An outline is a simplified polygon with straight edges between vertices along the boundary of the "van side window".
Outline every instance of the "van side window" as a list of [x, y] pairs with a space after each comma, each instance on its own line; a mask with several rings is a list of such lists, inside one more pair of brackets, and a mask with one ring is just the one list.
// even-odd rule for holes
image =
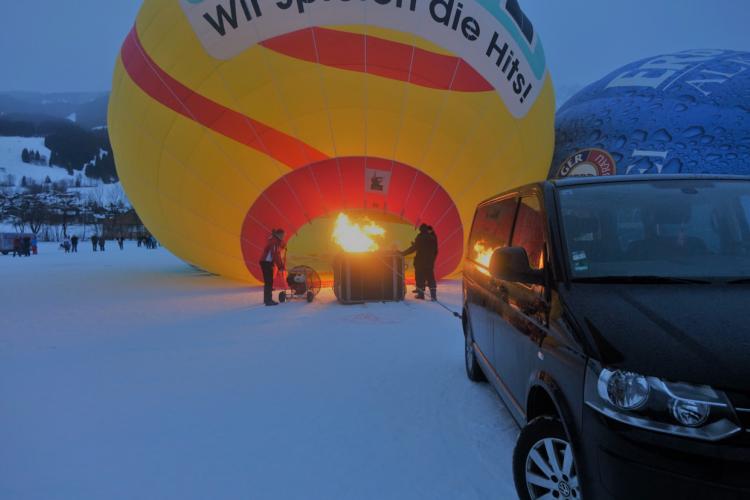
[[514, 217], [517, 205], [517, 198], [513, 197], [494, 203], [481, 206], [477, 211], [468, 250], [469, 258], [485, 268], [489, 267], [490, 259], [495, 249], [508, 246]]
[[544, 249], [545, 245], [544, 236], [544, 221], [543, 216], [538, 198], [534, 196], [530, 196], [522, 198], [518, 211], [515, 227], [513, 235], [512, 246], [515, 246], [524, 248], [529, 258], [529, 262], [532, 269], [542, 269], [544, 266]]

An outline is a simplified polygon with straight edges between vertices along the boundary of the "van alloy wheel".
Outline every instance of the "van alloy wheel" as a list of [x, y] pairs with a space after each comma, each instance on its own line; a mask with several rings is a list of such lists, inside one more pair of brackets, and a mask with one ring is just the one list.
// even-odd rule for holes
[[566, 440], [550, 437], [538, 440], [531, 448], [527, 456], [525, 470], [525, 479], [529, 495], [532, 500], [554, 500], [581, 499], [579, 480], [576, 468], [571, 445]]

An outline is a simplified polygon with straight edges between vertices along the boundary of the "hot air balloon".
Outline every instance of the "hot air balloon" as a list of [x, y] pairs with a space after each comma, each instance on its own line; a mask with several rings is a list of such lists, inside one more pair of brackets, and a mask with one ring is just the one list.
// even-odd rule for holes
[[656, 56], [626, 65], [587, 87], [567, 101], [557, 113], [555, 154], [549, 174], [551, 178], [573, 173], [616, 174], [720, 173], [750, 175], [750, 53], [727, 50], [703, 49]]
[[[441, 243], [435, 274], [445, 276], [457, 271], [465, 249], [465, 236], [477, 202], [506, 188], [546, 177], [553, 148], [554, 96], [541, 41], [516, 1], [460, 0], [146, 0], [116, 62], [109, 113], [109, 127], [119, 176], [128, 196], [149, 230], [177, 256], [208, 271], [243, 280], [260, 280], [259, 255], [269, 231], [280, 226], [290, 236], [288, 258], [294, 265], [327, 260], [336, 245], [332, 238], [337, 221], [350, 221], [349, 231], [378, 226], [364, 250], [407, 244], [418, 224], [432, 224]], [[336, 238], [338, 242], [362, 239]]]

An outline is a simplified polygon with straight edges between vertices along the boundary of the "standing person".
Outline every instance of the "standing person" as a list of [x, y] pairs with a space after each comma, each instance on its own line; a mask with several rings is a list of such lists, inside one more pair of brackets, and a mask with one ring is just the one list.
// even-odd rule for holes
[[94, 252], [97, 252], [97, 246], [99, 238], [98, 237], [95, 233], [91, 238], [92, 247]]
[[20, 237], [17, 237], [13, 239], [13, 257], [19, 256], [20, 258], [22, 249], [21, 248], [21, 241]]
[[415, 275], [417, 292], [416, 298], [422, 300], [425, 298], [424, 292], [426, 287], [429, 287], [431, 300], [436, 301], [437, 297], [436, 282], [434, 272], [435, 261], [438, 253], [437, 236], [430, 226], [426, 224], [422, 224], [419, 228], [419, 233], [410, 247], [401, 253], [403, 257], [416, 252], [414, 260]]
[[105, 251], [105, 243], [106, 241], [104, 235], [102, 235], [101, 237], [100, 235], [98, 242], [100, 251], [103, 252]]
[[72, 252], [77, 253], [78, 238], [77, 235], [73, 235], [71, 239], [71, 248]]
[[284, 263], [281, 256], [281, 250], [283, 247], [283, 242], [285, 233], [283, 229], [273, 229], [271, 234], [260, 256], [260, 266], [262, 271], [264, 283], [264, 304], [267, 306], [274, 306], [279, 304], [273, 300], [272, 296], [274, 276], [274, 264], [280, 272], [284, 270]]
[[38, 242], [36, 234], [34, 234], [31, 240], [31, 247], [33, 255], [37, 255], [38, 253]]
[[120, 250], [123, 250], [124, 248], [124, 239], [121, 235], [117, 238], [117, 242]]
[[71, 240], [67, 237], [65, 237], [63, 243], [63, 247], [66, 254], [69, 253], [70, 253], [71, 247]]
[[22, 241], [23, 249], [23, 255], [27, 257], [31, 257], [31, 239], [29, 236], [25, 236]]

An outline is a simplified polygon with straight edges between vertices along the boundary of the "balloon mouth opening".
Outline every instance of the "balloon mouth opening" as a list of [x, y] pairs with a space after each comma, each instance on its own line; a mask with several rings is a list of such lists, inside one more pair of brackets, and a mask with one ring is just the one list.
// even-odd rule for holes
[[[262, 281], [259, 258], [272, 227], [284, 227], [287, 231], [287, 266], [305, 263], [323, 275], [333, 270], [332, 259], [347, 247], [350, 252], [405, 249], [414, 241], [419, 224], [426, 223], [433, 227], [439, 241], [439, 254], [435, 263], [436, 278], [448, 276], [458, 268], [463, 254], [463, 224], [457, 207], [445, 188], [421, 170], [389, 159], [366, 157], [339, 157], [325, 160], [292, 170], [265, 189], [251, 205], [243, 223], [240, 242], [247, 269], [255, 280]], [[346, 230], [335, 238], [336, 224], [342, 219]], [[360, 232], [353, 235], [349, 232], [355, 224]]]
[[[353, 210], [349, 209], [316, 218], [300, 228], [287, 242], [287, 268], [297, 265], [306, 265], [315, 269], [319, 274], [324, 284], [333, 282], [333, 262], [336, 256], [345, 253], [369, 253], [381, 251], [394, 251], [406, 249], [412, 243], [417, 231], [410, 222], [391, 214], [370, 210]], [[411, 279], [413, 272], [407, 271], [407, 280]]]

